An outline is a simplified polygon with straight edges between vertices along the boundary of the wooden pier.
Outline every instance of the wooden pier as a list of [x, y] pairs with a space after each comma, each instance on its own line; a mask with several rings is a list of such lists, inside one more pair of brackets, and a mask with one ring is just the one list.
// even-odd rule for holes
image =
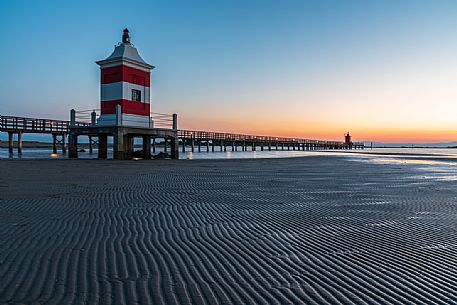
[[237, 151], [239, 147], [243, 151], [256, 151], [258, 148], [260, 151], [269, 150], [267, 151], [276, 150], [286, 151], [294, 150], [301, 151], [322, 150], [345, 149], [364, 149], [364, 143], [354, 142], [349, 143], [334, 141], [312, 140], [308, 139], [250, 135], [240, 134], [202, 131], [178, 130], [178, 137], [181, 141], [182, 148], [182, 152], [186, 152], [186, 146], [190, 146], [191, 152], [201, 152], [203, 145], [207, 152], [221, 151], [227, 151], [227, 147], [233, 151]]
[[301, 151], [347, 149], [364, 149], [364, 143], [358, 142], [329, 141], [308, 139], [250, 135], [218, 132], [182, 130], [177, 128], [177, 115], [159, 114], [151, 114], [151, 118], [155, 123], [153, 128], [146, 128], [123, 126], [96, 126], [96, 111], [85, 111], [78, 112], [74, 111], [70, 121], [9, 116], [0, 116], [0, 132], [8, 132], [9, 151], [12, 155], [14, 151], [14, 134], [18, 136], [17, 152], [22, 154], [22, 141], [24, 133], [33, 133], [50, 134], [53, 138], [53, 152], [57, 153], [59, 146], [63, 154], [67, 154], [67, 136], [69, 140], [68, 154], [70, 158], [78, 158], [78, 137], [86, 135], [89, 139], [89, 151], [93, 151], [93, 145], [98, 145], [98, 158], [107, 158], [108, 144], [108, 137], [113, 136], [113, 159], [133, 159], [133, 144], [135, 138], [142, 138], [143, 145], [142, 150], [142, 157], [148, 159], [156, 152], [157, 139], [164, 139], [164, 148], [167, 153], [169, 148], [171, 157], [177, 159], [179, 158], [179, 151], [203, 152], [230, 151], [265, 151]]
[[[0, 115], [0, 132], [8, 132], [9, 154], [13, 154], [14, 135], [17, 134], [18, 141], [17, 142], [17, 152], [21, 155], [23, 147], [22, 143], [23, 141], [23, 134], [28, 133], [51, 134], [53, 138], [53, 152], [56, 153], [59, 145], [63, 153], [66, 153], [67, 149], [67, 145], [66, 140], [69, 133], [69, 121], [21, 117]], [[89, 125], [88, 123], [78, 122], [77, 121], [76, 126], [84, 126]]]

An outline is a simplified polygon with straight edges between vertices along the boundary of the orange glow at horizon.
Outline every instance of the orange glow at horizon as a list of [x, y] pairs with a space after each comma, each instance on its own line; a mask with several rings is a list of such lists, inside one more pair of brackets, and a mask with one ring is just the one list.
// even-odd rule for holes
[[304, 121], [292, 122], [293, 121], [285, 122], [271, 121], [259, 122], [255, 120], [248, 122], [241, 122], [225, 120], [218, 121], [201, 119], [182, 118], [179, 122], [179, 128], [194, 130], [201, 130], [270, 136], [330, 140], [343, 141], [345, 132], [350, 132], [354, 141], [376, 142], [396, 144], [397, 143], [411, 143], [416, 144], [439, 143], [452, 142], [457, 141], [457, 126], [440, 126], [434, 128], [428, 129], [416, 127], [403, 128], [367, 128], [352, 124], [330, 124], [327, 122], [308, 122]]

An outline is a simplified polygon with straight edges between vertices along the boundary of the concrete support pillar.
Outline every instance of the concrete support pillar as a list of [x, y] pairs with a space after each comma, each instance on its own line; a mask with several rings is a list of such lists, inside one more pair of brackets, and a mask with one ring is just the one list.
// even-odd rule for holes
[[167, 138], [164, 138], [164, 152], [167, 152], [168, 150], [167, 143], [168, 145], [167, 141], [168, 142]]
[[98, 137], [98, 158], [101, 159], [106, 159], [107, 157], [107, 152], [108, 146], [107, 135], [105, 134], [99, 134]]
[[271, 142], [268, 142], [268, 150], [271, 151]]
[[260, 145], [261, 149], [262, 152], [264, 149], [264, 144], [263, 141]]
[[214, 142], [212, 139], [211, 144], [211, 148], [213, 153], [214, 151], [214, 145], [215, 147]]
[[143, 159], [150, 159], [151, 157], [151, 137], [148, 135], [144, 136], [143, 135], [142, 141], [143, 139]]
[[134, 137], [131, 135], [124, 135], [124, 155], [126, 160], [134, 159], [133, 158], [134, 146]]
[[201, 152], [201, 140], [198, 140], [198, 152]]
[[156, 141], [155, 137], [153, 138], [152, 139], [152, 151], [155, 155], [156, 151], [156, 143], [155, 139]]
[[209, 140], [207, 140], [206, 143], [206, 151], [209, 152]]
[[191, 140], [191, 151], [193, 154], [195, 147], [195, 145], [193, 137]]
[[23, 133], [21, 132], [19, 132], [18, 135], [18, 154], [22, 154], [22, 149], [23, 145], [22, 140]]
[[171, 158], [174, 159], [178, 160], [179, 158], [179, 139], [177, 135], [171, 139]]
[[113, 158], [117, 160], [123, 160], [125, 159], [124, 135], [121, 131], [116, 131], [113, 136]]
[[228, 151], [227, 150], [227, 145], [225, 141], [224, 142], [224, 152]]
[[222, 153], [223, 149], [223, 140], [220, 140], [219, 145], [220, 143], [220, 150]]
[[182, 153], [185, 153], [186, 151], [186, 141], [184, 137], [182, 140]]
[[284, 151], [284, 143], [281, 143], [281, 150]]
[[78, 136], [76, 133], [72, 132], [70, 132], [69, 141], [69, 158], [78, 158], [78, 147], [77, 149], [78, 143]]
[[235, 151], [235, 145], [234, 141], [232, 141], [231, 150], [232, 152]]
[[252, 142], [252, 151], [256, 151], [256, 143], [254, 142]]
[[67, 150], [66, 135], [67, 137], [66, 133], [63, 133], [62, 135], [62, 139], [61, 144], [62, 154], [66, 154]]
[[8, 145], [9, 153], [12, 154], [13, 154], [14, 140], [14, 133], [12, 132], [8, 132]]
[[237, 143], [235, 143], [235, 151], [237, 151], [237, 147], [238, 147]]

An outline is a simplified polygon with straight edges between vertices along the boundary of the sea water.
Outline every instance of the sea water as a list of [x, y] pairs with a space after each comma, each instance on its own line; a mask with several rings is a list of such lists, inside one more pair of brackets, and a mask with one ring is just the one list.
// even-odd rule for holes
[[[215, 147], [215, 152], [210, 151], [206, 152], [206, 147], [202, 147], [201, 152], [195, 151], [191, 152], [189, 147], [183, 154], [180, 146], [180, 159], [194, 160], [199, 159], [247, 159], [270, 158], [284, 158], [310, 156], [325, 155], [335, 155], [361, 159], [371, 160], [375, 157], [378, 162], [413, 162], [417, 163], [426, 162], [457, 162], [457, 149], [441, 148], [379, 148], [360, 150], [320, 150], [316, 151], [278, 150], [272, 149], [271, 151], [266, 148], [262, 151], [259, 147], [256, 151], [242, 151], [242, 147], [238, 147], [237, 151], [232, 151], [230, 145], [226, 151], [220, 151], [220, 147]], [[23, 154], [18, 154], [16, 148], [13, 154], [9, 154], [8, 149], [4, 148], [0, 148], [0, 159], [64, 159], [68, 157], [62, 154], [60, 150], [54, 155], [51, 148], [23, 148]], [[96, 159], [98, 155], [97, 148], [90, 154], [86, 148], [85, 151], [78, 153], [79, 158], [90, 159]], [[158, 147], [155, 153], [164, 152], [163, 147]], [[112, 158], [112, 149], [108, 149], [108, 158]], [[134, 150], [139, 150], [139, 147]]]

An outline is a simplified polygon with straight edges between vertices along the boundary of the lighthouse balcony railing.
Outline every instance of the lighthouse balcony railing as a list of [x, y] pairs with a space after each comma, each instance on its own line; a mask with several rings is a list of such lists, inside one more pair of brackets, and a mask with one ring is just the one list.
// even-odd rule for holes
[[97, 119], [99, 118], [100, 114], [100, 109], [92, 109], [88, 110], [78, 110], [74, 112], [74, 120], [77, 122], [83, 123], [87, 125], [96, 125]]
[[[151, 112], [149, 116], [142, 117], [138, 116], [132, 116], [123, 114], [120, 105], [116, 108], [116, 117], [115, 122], [113, 119], [113, 126], [119, 126], [138, 127], [147, 128], [170, 129], [177, 130], [177, 114], [170, 114]], [[80, 123], [76, 126], [83, 124], [86, 126], [96, 126], [101, 114], [100, 109], [91, 109], [89, 110], [71, 110], [70, 115], [70, 127], [72, 124], [71, 122]]]
[[174, 116], [176, 116], [172, 114], [168, 114], [152, 112], [150, 114], [150, 118], [153, 124], [154, 129], [155, 128], [170, 129], [176, 129], [174, 120]]

